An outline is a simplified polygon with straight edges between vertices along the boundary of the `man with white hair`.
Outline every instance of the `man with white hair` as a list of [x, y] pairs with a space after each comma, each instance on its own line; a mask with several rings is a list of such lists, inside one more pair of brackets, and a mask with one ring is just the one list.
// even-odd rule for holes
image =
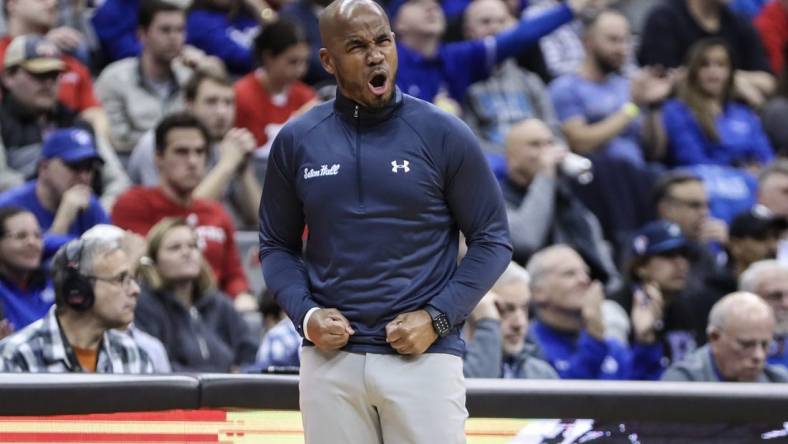
[[473, 330], [473, 337], [467, 340], [467, 351], [464, 361], [464, 373], [465, 377], [490, 378], [558, 379], [558, 375], [549, 364], [538, 357], [538, 351], [535, 345], [524, 341], [529, 325], [530, 279], [528, 271], [512, 261], [502, 275], [469, 316], [469, 325]]
[[735, 292], [724, 297], [712, 307], [707, 328], [708, 344], [697, 350], [682, 361], [668, 368], [661, 380], [675, 381], [718, 382], [788, 382], [788, 372], [784, 367], [767, 364], [766, 358], [773, 341], [775, 318], [771, 307], [756, 294], [745, 292]]
[[133, 321], [135, 308], [140, 289], [133, 276], [127, 255], [118, 239], [93, 237], [73, 241], [60, 248], [53, 258], [52, 267], [56, 304], [45, 317], [0, 342], [0, 370], [15, 372], [51, 372], [56, 373], [75, 372], [108, 373], [152, 373], [154, 368], [148, 355], [132, 338], [115, 330], [126, 327]]
[[788, 368], [788, 264], [772, 259], [755, 262], [750, 265], [740, 277], [739, 290], [754, 293], [761, 297], [766, 303], [770, 305], [774, 313], [776, 322], [775, 331], [775, 347], [771, 350], [766, 362], [770, 364], [781, 365]]

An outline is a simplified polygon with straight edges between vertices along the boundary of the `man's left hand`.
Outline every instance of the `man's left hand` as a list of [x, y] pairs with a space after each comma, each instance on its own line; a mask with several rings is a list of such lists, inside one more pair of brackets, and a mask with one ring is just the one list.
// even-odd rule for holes
[[424, 353], [429, 347], [438, 337], [432, 325], [432, 319], [425, 309], [412, 312], [404, 313], [399, 315], [386, 325], [387, 341], [397, 352], [404, 355], [419, 354]]

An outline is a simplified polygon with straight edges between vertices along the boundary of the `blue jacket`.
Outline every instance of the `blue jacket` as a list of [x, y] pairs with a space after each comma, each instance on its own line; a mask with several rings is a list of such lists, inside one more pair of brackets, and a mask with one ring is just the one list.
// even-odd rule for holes
[[[336, 308], [347, 317], [355, 331], [344, 350], [355, 352], [396, 353], [386, 342], [385, 326], [398, 314], [422, 309], [428, 304], [447, 314], [454, 328], [450, 335], [435, 342], [428, 351], [464, 356], [464, 344], [459, 335], [464, 320], [510, 262], [511, 252], [506, 215], [500, 190], [470, 129], [456, 118], [427, 103], [396, 91], [391, 103], [380, 109], [365, 109], [342, 96], [318, 106], [284, 126], [273, 143], [260, 211], [260, 253], [265, 281], [300, 333], [306, 312], [313, 307]], [[466, 236], [469, 251], [458, 268], [456, 263], [459, 231]], [[302, 234], [306, 223], [309, 233], [302, 259]]]
[[706, 137], [694, 115], [685, 103], [677, 99], [670, 99], [664, 105], [662, 111], [663, 121], [668, 138], [668, 150], [669, 162], [678, 166], [705, 164], [712, 164], [732, 166], [739, 166], [744, 163], [753, 162], [764, 165], [774, 158], [774, 151], [756, 113], [747, 106], [733, 102], [726, 104], [722, 113], [715, 119], [715, 127], [720, 139], [718, 143]]
[[585, 331], [581, 331], [580, 335], [561, 332], [550, 327], [537, 320], [533, 320], [528, 334], [540, 348], [544, 357], [556, 370], [562, 379], [588, 379], [621, 380], [630, 378], [631, 370], [631, 356], [629, 350], [622, 344], [612, 339], [601, 341], [594, 338]]
[[91, 195], [88, 208], [79, 212], [69, 229], [67, 235], [52, 234], [48, 232], [54, 221], [55, 213], [45, 208], [39, 201], [35, 193], [36, 181], [32, 180], [4, 192], [0, 196], [0, 207], [7, 206], [15, 206], [29, 211], [34, 214], [44, 235], [44, 258], [48, 257], [61, 246], [71, 240], [78, 237], [96, 224], [111, 223], [108, 216], [94, 195]]
[[470, 40], [441, 45], [435, 57], [427, 58], [402, 44], [398, 44], [399, 66], [397, 85], [406, 93], [431, 102], [442, 88], [454, 99], [462, 103], [466, 91], [471, 84], [489, 77], [492, 68], [498, 63], [516, 55], [529, 46], [538, 43], [540, 38], [573, 19], [573, 15], [568, 6], [562, 4], [536, 17], [521, 20], [518, 25], [493, 37], [479, 40]]
[[246, 74], [254, 68], [253, 46], [253, 40], [260, 30], [257, 21], [250, 17], [241, 14], [230, 21], [225, 13], [217, 11], [205, 10], [195, 10], [188, 15], [187, 22], [187, 43], [201, 49], [207, 54], [220, 57], [232, 74], [241, 75]]
[[108, 63], [128, 57], [135, 57], [141, 52], [141, 45], [137, 38], [139, 0], [112, 0], [103, 2], [95, 11], [91, 19], [92, 25]]
[[18, 331], [30, 324], [45, 316], [54, 302], [55, 296], [50, 279], [42, 279], [27, 288], [23, 289], [11, 282], [3, 278], [0, 278], [0, 311], [2, 311], [3, 317], [13, 324], [16, 331]]

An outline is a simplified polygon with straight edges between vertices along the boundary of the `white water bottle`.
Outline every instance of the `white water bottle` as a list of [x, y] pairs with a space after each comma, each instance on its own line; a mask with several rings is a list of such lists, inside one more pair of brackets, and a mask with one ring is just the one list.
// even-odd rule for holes
[[563, 174], [578, 181], [579, 183], [584, 185], [590, 183], [593, 179], [593, 166], [590, 160], [582, 156], [570, 152], [565, 155], [560, 164], [560, 169]]

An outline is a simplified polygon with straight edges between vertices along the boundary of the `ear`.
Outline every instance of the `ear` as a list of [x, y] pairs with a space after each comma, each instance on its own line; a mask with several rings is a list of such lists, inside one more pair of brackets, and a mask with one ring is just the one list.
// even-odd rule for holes
[[717, 328], [713, 326], [709, 326], [707, 329], [707, 338], [709, 343], [713, 343], [720, 339], [720, 332]]
[[329, 74], [334, 75], [336, 72], [333, 60], [326, 48], [321, 48], [319, 51], [319, 55], [322, 67], [326, 70]]

